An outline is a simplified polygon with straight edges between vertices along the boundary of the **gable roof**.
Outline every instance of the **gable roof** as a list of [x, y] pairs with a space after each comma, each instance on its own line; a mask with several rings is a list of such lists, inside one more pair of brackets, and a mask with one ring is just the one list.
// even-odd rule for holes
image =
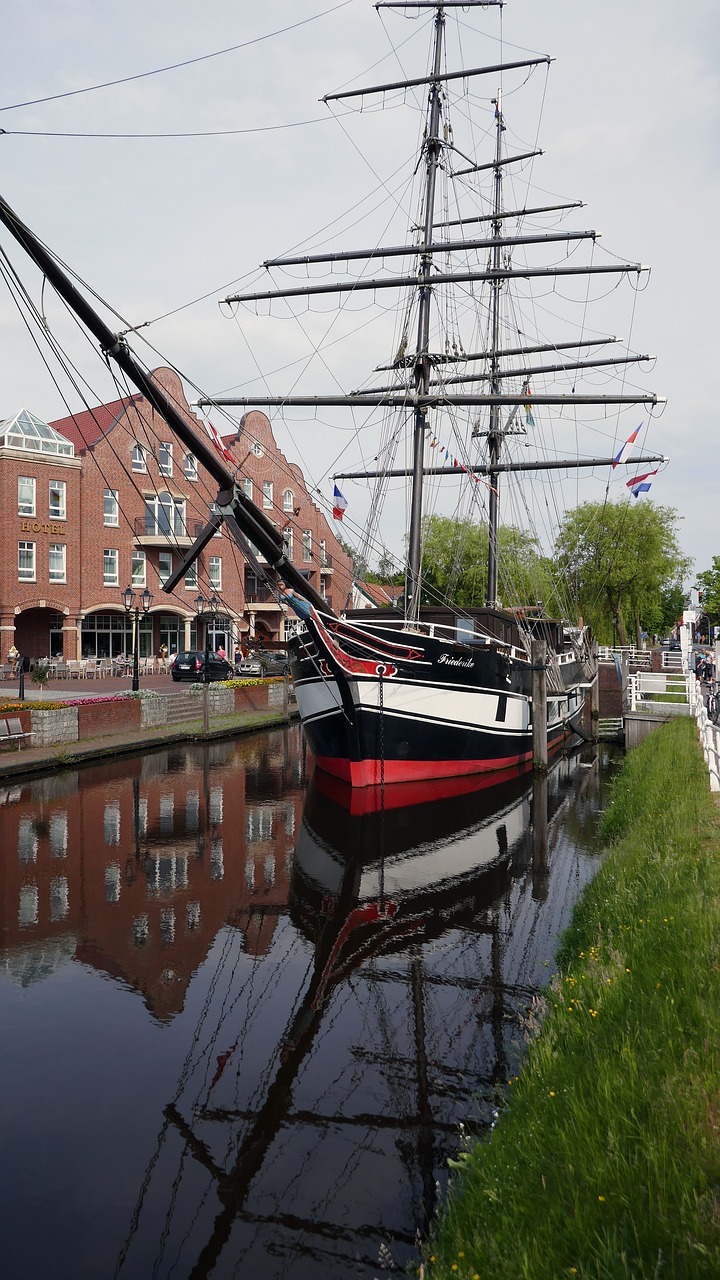
[[357, 588], [377, 607], [395, 606], [404, 594], [404, 587], [388, 583], [372, 583], [364, 581], [356, 581]]
[[142, 399], [141, 394], [137, 394], [86, 410], [48, 424], [73, 443], [77, 452], [83, 451], [94, 444], [108, 433], [120, 418], [127, 407], [133, 403]]

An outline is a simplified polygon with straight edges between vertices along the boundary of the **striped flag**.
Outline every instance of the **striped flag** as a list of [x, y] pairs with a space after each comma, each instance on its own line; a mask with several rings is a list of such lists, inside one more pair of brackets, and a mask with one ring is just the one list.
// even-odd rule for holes
[[647, 473], [637, 476], [626, 482], [634, 497], [636, 498], [643, 492], [649, 491], [651, 487], [650, 477], [657, 475], [658, 468]]
[[335, 483], [334, 487], [333, 504], [333, 518], [339, 521], [342, 521], [347, 505], [347, 501]]
[[221, 437], [212, 423], [208, 422], [205, 424], [213, 444], [222, 457], [235, 467], [237, 465], [236, 460], [224, 444]]
[[620, 462], [625, 449], [630, 445], [634, 443], [643, 425], [642, 422], [637, 429], [633, 432], [622, 446], [612, 462], [612, 468], [614, 469]]

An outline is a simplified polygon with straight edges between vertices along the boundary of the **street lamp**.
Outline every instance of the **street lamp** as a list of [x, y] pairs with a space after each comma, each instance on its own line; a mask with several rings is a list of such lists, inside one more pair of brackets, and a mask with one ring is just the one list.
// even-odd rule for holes
[[[129, 585], [122, 594], [122, 599], [125, 610], [128, 615], [134, 610], [133, 668], [132, 683], [132, 691], [136, 693], [139, 689], [139, 624], [140, 608], [135, 602], [135, 593]], [[144, 615], [149, 612], [153, 599], [152, 593], [146, 588], [139, 597]]]

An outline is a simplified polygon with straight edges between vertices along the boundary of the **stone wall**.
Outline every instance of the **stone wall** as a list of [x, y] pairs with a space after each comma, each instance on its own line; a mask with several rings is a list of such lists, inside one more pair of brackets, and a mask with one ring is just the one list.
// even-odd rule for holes
[[61, 709], [37, 711], [33, 709], [31, 713], [32, 746], [51, 746], [78, 741], [78, 706], [73, 706]]

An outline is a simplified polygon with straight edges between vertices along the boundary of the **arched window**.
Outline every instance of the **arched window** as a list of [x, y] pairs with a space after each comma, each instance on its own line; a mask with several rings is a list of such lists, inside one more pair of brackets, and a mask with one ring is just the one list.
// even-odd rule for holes
[[294, 497], [292, 489], [286, 489], [283, 494], [283, 512], [292, 512], [294, 507]]

